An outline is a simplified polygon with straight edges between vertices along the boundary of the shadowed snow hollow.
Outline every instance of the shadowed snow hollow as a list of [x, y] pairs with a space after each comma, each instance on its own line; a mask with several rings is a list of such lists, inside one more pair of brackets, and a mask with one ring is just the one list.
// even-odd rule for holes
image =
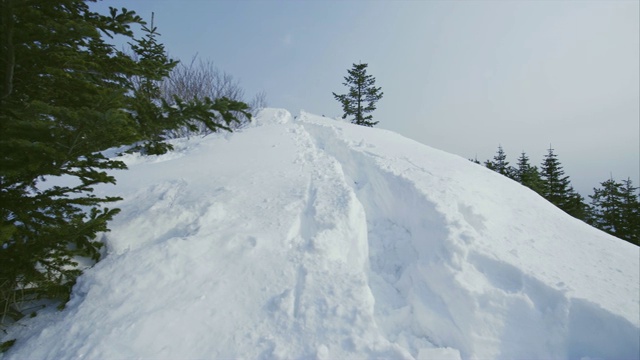
[[117, 172], [118, 186], [98, 188], [100, 194], [123, 196], [120, 213], [105, 236], [109, 254], [81, 277], [64, 312], [44, 314], [12, 328], [6, 338], [20, 339], [5, 356], [9, 359], [126, 358], [313, 358], [490, 359], [537, 358], [637, 358], [640, 351], [639, 249], [570, 217], [525, 187], [461, 158], [428, 147], [388, 131], [356, 126], [303, 113], [295, 119], [286, 110], [268, 109], [258, 115], [251, 127], [235, 133], [174, 142], [177, 152], [157, 157], [125, 156], [129, 171]]

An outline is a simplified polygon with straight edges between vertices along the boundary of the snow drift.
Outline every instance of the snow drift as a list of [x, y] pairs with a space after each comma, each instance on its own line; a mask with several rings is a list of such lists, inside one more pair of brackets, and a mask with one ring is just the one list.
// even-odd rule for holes
[[295, 119], [286, 110], [266, 109], [247, 128], [235, 133], [174, 142], [177, 151], [159, 157], [122, 156], [131, 169], [116, 173], [119, 185], [99, 188], [98, 193], [125, 197], [117, 206], [122, 209], [104, 238], [108, 248], [105, 258], [80, 277], [67, 308], [61, 313], [45, 313], [11, 328], [4, 340], [17, 337], [20, 341], [4, 356], [9, 359], [214, 358], [284, 359], [305, 358], [497, 359], [532, 358], [638, 358], [640, 350], [639, 248], [573, 219], [525, 187], [467, 160], [428, 147], [388, 131], [355, 126], [303, 113]]

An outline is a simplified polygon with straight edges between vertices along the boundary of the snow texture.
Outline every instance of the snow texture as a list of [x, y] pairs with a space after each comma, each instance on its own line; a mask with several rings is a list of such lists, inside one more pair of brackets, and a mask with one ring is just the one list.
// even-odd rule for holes
[[265, 109], [249, 127], [235, 133], [173, 142], [177, 151], [161, 156], [122, 155], [131, 170], [114, 172], [119, 184], [97, 188], [99, 195], [121, 195], [125, 199], [116, 205], [122, 209], [103, 238], [107, 245], [106, 257], [80, 277], [69, 303], [63, 312], [45, 312], [10, 328], [2, 341], [17, 337], [19, 341], [3, 356], [8, 359], [190, 359], [194, 358], [301, 359], [383, 358], [388, 359], [638, 359], [640, 351], [639, 248], [603, 233], [563, 213], [529, 189], [465, 159], [426, 146], [389, 131], [361, 127], [304, 113], [294, 118], [287, 110]]

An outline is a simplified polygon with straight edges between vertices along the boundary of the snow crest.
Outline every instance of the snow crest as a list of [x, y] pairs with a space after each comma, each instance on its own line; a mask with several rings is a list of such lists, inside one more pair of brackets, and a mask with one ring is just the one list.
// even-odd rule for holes
[[360, 127], [304, 113], [294, 119], [286, 109], [265, 109], [246, 128], [229, 136], [174, 143], [180, 154], [132, 161], [130, 170], [117, 173], [118, 186], [97, 188], [98, 194], [121, 195], [125, 199], [118, 204], [122, 211], [112, 224], [112, 231], [104, 235], [109, 254], [80, 278], [67, 307], [62, 313], [44, 313], [12, 328], [4, 338], [19, 337], [18, 343], [5, 355], [8, 359], [115, 358], [247, 358], [266, 359], [321, 358], [471, 359], [476, 358], [636, 358], [639, 352], [639, 248], [607, 235], [569, 217], [526, 188], [466, 160], [416, 143], [389, 131]]

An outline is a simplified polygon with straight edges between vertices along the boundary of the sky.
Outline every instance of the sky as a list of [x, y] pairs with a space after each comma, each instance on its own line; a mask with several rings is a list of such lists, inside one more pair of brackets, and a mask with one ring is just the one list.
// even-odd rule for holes
[[343, 78], [354, 63], [368, 63], [368, 70], [384, 93], [373, 115], [378, 127], [391, 130], [430, 146], [465, 157], [483, 161], [494, 156], [500, 144], [512, 165], [524, 150], [534, 165], [539, 165], [549, 148], [553, 148], [572, 184], [586, 199], [595, 187], [611, 177], [618, 181], [630, 177], [636, 187], [640, 184], [640, 10], [638, 1], [414, 1], [316, 0], [284, 1], [250, 0], [222, 1], [188, 0], [106, 0], [94, 8], [125, 7], [150, 20], [152, 11], [163, 42], [172, 57], [188, 62], [194, 57], [211, 61], [221, 70], [231, 74], [238, 80], [248, 96], [265, 91], [269, 107], [285, 108], [295, 114], [301, 110], [329, 117], [342, 117], [342, 109], [331, 93], [347, 93]]

